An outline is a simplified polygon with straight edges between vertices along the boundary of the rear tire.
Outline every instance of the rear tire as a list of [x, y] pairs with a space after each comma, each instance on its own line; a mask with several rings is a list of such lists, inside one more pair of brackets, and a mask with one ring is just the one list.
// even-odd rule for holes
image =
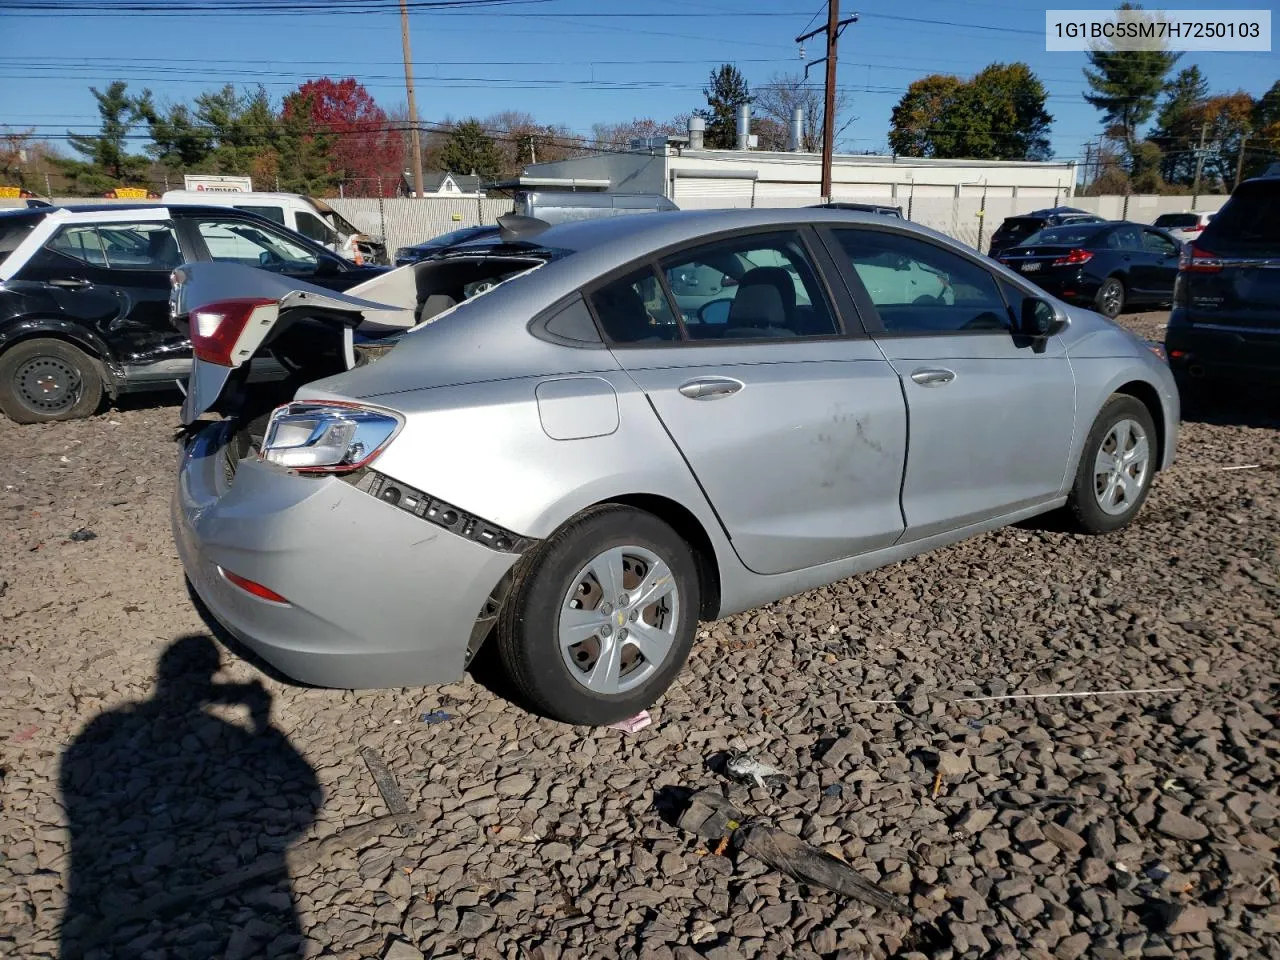
[[693, 642], [700, 606], [699, 583], [693, 549], [679, 534], [653, 515], [629, 507], [608, 505], [584, 511], [520, 561], [511, 593], [499, 619], [496, 645], [502, 668], [520, 696], [543, 715], [572, 724], [603, 725], [630, 717], [656, 702], [683, 667]]
[[61, 340], [41, 338], [22, 341], [0, 355], [0, 411], [16, 423], [27, 424], [84, 418], [95, 413], [103, 397], [103, 380], [97, 362], [83, 351]]
[[1129, 395], [1117, 394], [1109, 398], [1098, 415], [1084, 445], [1067, 506], [1078, 527], [1084, 532], [1092, 534], [1110, 533], [1127, 526], [1137, 514], [1148, 495], [1157, 465], [1157, 435], [1151, 414], [1141, 402]]
[[1109, 319], [1114, 319], [1123, 311], [1126, 295], [1125, 287], [1122, 281], [1115, 277], [1108, 277], [1099, 288], [1094, 300], [1095, 310]]

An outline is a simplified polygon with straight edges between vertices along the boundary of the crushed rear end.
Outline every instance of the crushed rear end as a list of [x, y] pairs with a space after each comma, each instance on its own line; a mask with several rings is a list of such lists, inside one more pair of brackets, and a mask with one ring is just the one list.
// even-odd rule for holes
[[[354, 398], [293, 401], [298, 386], [378, 360], [423, 317], [432, 294], [421, 281], [424, 264], [393, 271], [343, 295], [249, 267], [201, 262], [175, 272], [172, 306], [175, 321], [189, 326], [195, 359], [182, 414], [184, 426], [171, 514], [174, 537], [187, 577], [209, 613], [225, 628], [286, 675], [311, 684], [351, 688], [421, 685], [456, 680], [492, 625], [509, 572], [530, 541], [378, 473], [376, 460], [398, 436], [407, 419], [400, 410]], [[285, 382], [258, 383], [248, 374], [256, 358], [270, 353], [291, 372]], [[470, 265], [453, 265], [454, 281]]]

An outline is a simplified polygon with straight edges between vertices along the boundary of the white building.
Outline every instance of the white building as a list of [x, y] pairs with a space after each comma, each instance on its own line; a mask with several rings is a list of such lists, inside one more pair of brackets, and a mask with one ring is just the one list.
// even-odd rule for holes
[[[520, 177], [503, 185], [508, 188], [580, 189], [665, 195], [683, 209], [718, 207], [797, 207], [821, 203], [821, 155], [797, 151], [721, 150], [700, 149], [702, 120], [692, 119], [688, 136], [655, 138], [633, 142], [630, 150], [525, 166]], [[904, 215], [978, 245], [1007, 214], [1067, 203], [1075, 194], [1076, 162], [940, 160], [873, 155], [835, 155], [832, 164], [832, 201], [888, 203], [900, 207]], [[983, 220], [989, 225], [978, 233]]]

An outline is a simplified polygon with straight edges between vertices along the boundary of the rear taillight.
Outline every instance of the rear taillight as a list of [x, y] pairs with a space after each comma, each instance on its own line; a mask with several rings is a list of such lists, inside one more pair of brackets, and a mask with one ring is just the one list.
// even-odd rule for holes
[[267, 426], [260, 453], [261, 460], [304, 473], [345, 473], [362, 468], [374, 460], [391, 441], [404, 424], [399, 415], [387, 410], [342, 402], [311, 402], [299, 401], [279, 406], [272, 414]]
[[1191, 242], [1183, 246], [1179, 259], [1179, 271], [1186, 273], [1215, 273], [1222, 271], [1222, 261], [1216, 254], [1198, 247]]
[[1198, 225], [1191, 226], [1184, 228], [1184, 231], [1188, 233], [1197, 233], [1203, 230], [1203, 225]]
[[258, 298], [226, 299], [191, 310], [189, 321], [190, 334], [194, 356], [198, 359], [222, 366], [236, 366], [251, 357], [278, 316], [278, 303], [274, 300]]
[[1089, 262], [1093, 257], [1092, 253], [1083, 249], [1077, 248], [1069, 251], [1066, 256], [1055, 259], [1052, 263], [1053, 266], [1058, 266], [1079, 265]]

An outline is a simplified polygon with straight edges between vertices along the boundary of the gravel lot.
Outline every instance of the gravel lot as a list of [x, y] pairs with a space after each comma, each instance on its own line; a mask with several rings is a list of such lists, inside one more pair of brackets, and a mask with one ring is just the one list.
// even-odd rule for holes
[[[1012, 528], [704, 627], [687, 671], [639, 733], [571, 728], [529, 716], [471, 677], [450, 687], [354, 693], [300, 688], [265, 674], [212, 640], [186, 593], [167, 524], [177, 407], [168, 399], [115, 409], [90, 421], [0, 429], [0, 955], [51, 957], [97, 942], [87, 957], [647, 957], [1280, 957], [1278, 658], [1280, 650], [1280, 422], [1247, 403], [1185, 426], [1177, 466], [1161, 476], [1137, 524], [1118, 536], [1085, 539], [1042, 524]], [[672, 788], [723, 785], [707, 760], [735, 742], [791, 776], [785, 788], [733, 787], [731, 796], [766, 819], [831, 851], [911, 904], [913, 917], [895, 917], [799, 884], [745, 857], [717, 854], [660, 815]], [[413, 817], [398, 830], [360, 751], [372, 746], [399, 784]], [[1156, 337], [1162, 315], [1126, 318]], [[1011, 694], [1064, 692], [1076, 696], [1001, 700]], [[1162, 690], [1114, 696], [1087, 691]]]

